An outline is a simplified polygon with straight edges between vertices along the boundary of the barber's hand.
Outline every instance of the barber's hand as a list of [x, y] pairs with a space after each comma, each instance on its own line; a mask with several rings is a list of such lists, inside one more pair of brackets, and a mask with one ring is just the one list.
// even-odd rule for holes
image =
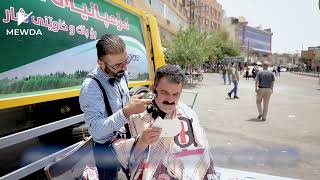
[[144, 94], [140, 94], [136, 95], [133, 95], [130, 99], [126, 107], [123, 108], [123, 112], [126, 118], [129, 118], [132, 114], [136, 114], [141, 113], [144, 111], [145, 111], [147, 105], [149, 105], [152, 101], [152, 99], [140, 99], [143, 95]]
[[145, 129], [142, 135], [140, 136], [139, 141], [141, 141], [145, 146], [147, 145], [151, 145], [158, 141], [160, 139], [161, 129], [162, 128], [150, 127], [146, 129]]

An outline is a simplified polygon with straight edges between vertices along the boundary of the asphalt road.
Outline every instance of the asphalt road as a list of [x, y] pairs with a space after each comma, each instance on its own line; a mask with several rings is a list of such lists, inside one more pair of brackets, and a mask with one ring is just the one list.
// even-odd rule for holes
[[[320, 179], [320, 87], [318, 83], [318, 78], [298, 75], [287, 73], [282, 73], [280, 77], [276, 77], [275, 88], [271, 98], [267, 120], [263, 122], [255, 120], [258, 114], [255, 102], [256, 94], [254, 90], [254, 80], [249, 80], [241, 79], [239, 85], [239, 91], [238, 95], [241, 99], [227, 99], [227, 92], [232, 89], [232, 85], [223, 85], [223, 81], [220, 74], [205, 74], [205, 78], [203, 82], [196, 82], [196, 86], [192, 88], [186, 88], [199, 92], [194, 108], [200, 119], [201, 124], [205, 130], [215, 158], [216, 166], [221, 167], [255, 172], [286, 177], [304, 179]], [[183, 95], [182, 100], [190, 104], [191, 100], [191, 95]]]

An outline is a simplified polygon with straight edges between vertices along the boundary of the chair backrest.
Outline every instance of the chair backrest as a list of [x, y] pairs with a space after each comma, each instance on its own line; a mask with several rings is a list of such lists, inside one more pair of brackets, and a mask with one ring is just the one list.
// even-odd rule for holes
[[72, 179], [81, 179], [84, 170], [86, 166], [94, 167], [95, 166], [95, 162], [93, 154], [93, 142], [91, 137], [90, 139], [86, 140], [81, 144], [72, 150], [67, 153], [62, 157], [56, 160], [58, 161], [55, 162], [50, 164], [44, 169], [46, 174], [47, 178], [51, 180]]

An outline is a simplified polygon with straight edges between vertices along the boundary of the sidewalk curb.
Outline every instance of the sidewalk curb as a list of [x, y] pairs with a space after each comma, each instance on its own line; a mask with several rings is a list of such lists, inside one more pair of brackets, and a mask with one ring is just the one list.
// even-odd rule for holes
[[295, 72], [289, 72], [291, 73], [299, 75], [301, 75], [313, 77], [319, 77], [318, 74], [308, 74]]

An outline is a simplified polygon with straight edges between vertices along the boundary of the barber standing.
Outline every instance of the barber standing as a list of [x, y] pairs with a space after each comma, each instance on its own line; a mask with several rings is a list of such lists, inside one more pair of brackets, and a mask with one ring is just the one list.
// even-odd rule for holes
[[131, 115], [143, 112], [152, 100], [140, 99], [141, 95], [135, 95], [129, 101], [129, 93], [127, 77], [125, 72], [129, 63], [126, 47], [124, 41], [116, 35], [106, 34], [98, 41], [96, 45], [98, 60], [97, 59], [98, 65], [87, 77], [82, 84], [79, 100], [81, 109], [84, 113], [85, 121], [89, 127], [88, 131], [93, 138], [94, 144], [93, 148], [96, 165], [99, 175], [99, 180], [113, 179], [117, 179], [117, 175], [120, 168], [120, 165], [114, 155], [113, 150], [111, 145], [114, 138], [130, 138], [130, 132], [127, 124], [127, 120]]

